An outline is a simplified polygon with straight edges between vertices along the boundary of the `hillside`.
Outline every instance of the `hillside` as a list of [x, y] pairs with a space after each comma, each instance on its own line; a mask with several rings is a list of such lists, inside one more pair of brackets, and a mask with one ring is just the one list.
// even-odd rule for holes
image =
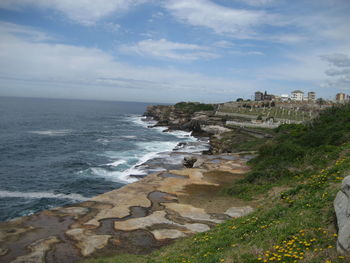
[[275, 138], [260, 147], [258, 156], [250, 161], [251, 171], [241, 180], [224, 189], [225, 194], [247, 200], [252, 200], [259, 203], [258, 209], [248, 216], [229, 220], [206, 232], [182, 239], [147, 256], [124, 255], [87, 261], [88, 262], [170, 262], [196, 262], [200, 263], [229, 262], [251, 263], [266, 262], [301, 262], [320, 263], [349, 262], [350, 258], [346, 258], [337, 254], [335, 246], [337, 237], [336, 222], [333, 206], [333, 201], [342, 179], [348, 174], [350, 167], [350, 105], [345, 105], [328, 109], [322, 112], [318, 118], [307, 124], [284, 125], [275, 130]]

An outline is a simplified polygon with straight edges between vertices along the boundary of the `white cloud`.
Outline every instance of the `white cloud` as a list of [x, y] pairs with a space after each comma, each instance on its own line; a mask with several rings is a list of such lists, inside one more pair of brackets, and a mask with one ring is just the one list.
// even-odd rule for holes
[[[254, 81], [244, 81], [212, 77], [197, 73], [189, 73], [185, 71], [171, 68], [163, 68], [134, 66], [115, 60], [113, 56], [99, 49], [32, 41], [14, 34], [12, 28], [9, 24], [0, 23], [0, 85], [1, 95], [42, 96], [74, 98], [156, 101], [173, 102], [180, 100], [189, 100], [224, 101], [238, 95], [242, 89], [254, 91], [256, 89]], [[40, 32], [26, 28], [22, 28], [26, 33], [34, 35]], [[184, 45], [189, 49], [198, 50], [196, 45]], [[183, 47], [180, 43], [179, 47]]]
[[35, 41], [39, 41], [52, 40], [53, 38], [47, 34], [43, 32], [37, 31], [32, 28], [28, 26], [24, 26], [6, 22], [0, 22], [0, 34], [8, 34], [20, 36], [23, 38], [27, 38], [28, 40]]
[[345, 54], [335, 53], [336, 54], [325, 55], [321, 56], [322, 59], [328, 62], [333, 66], [338, 67], [350, 67], [350, 58], [349, 56]]
[[217, 42], [213, 43], [213, 46], [219, 48], [231, 48], [235, 45], [233, 43], [225, 40], [221, 40], [219, 41], [215, 41]]
[[210, 59], [218, 57], [218, 55], [211, 52], [208, 47], [192, 44], [173, 42], [164, 39], [156, 40], [148, 39], [139, 42], [133, 45], [122, 45], [120, 48], [121, 51], [127, 53], [136, 54], [144, 56], [150, 56], [160, 58], [164, 58], [178, 60], [182, 60], [191, 61], [201, 59]]
[[149, 0], [0, 0], [0, 8], [17, 9], [25, 8], [30, 5], [36, 6], [42, 8], [53, 9], [58, 11], [64, 14], [72, 20], [85, 25], [90, 25], [96, 23], [100, 19], [104, 17], [108, 16], [116, 12], [123, 12], [131, 8], [136, 5], [144, 3]]
[[238, 1], [243, 2], [249, 5], [256, 6], [262, 6], [270, 4], [276, 1], [277, 0], [240, 0]]
[[234, 56], [262, 56], [266, 55], [264, 53], [260, 51], [248, 50], [231, 50], [227, 53]]
[[330, 79], [326, 82], [325, 87], [334, 87], [340, 89], [349, 91], [350, 89], [350, 58], [347, 54], [341, 53], [333, 53], [335, 54], [330, 54], [321, 56], [321, 58], [329, 63], [330, 68], [325, 71], [326, 75], [330, 77]]
[[214, 3], [208, 0], [167, 0], [163, 6], [175, 17], [180, 21], [195, 26], [201, 26], [209, 28], [218, 33], [229, 33], [233, 34], [237, 37], [246, 37], [255, 33], [253, 29], [256, 26], [267, 23], [271, 18], [267, 13], [260, 11], [249, 10], [228, 8]]

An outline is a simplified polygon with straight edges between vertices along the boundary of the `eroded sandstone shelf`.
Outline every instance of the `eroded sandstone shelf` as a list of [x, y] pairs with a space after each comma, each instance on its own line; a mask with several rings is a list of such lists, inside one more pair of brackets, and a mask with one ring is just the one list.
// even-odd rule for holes
[[176, 239], [207, 230], [229, 218], [242, 216], [252, 211], [252, 203], [248, 204], [230, 197], [225, 197], [219, 194], [220, 187], [226, 183], [242, 177], [247, 172], [246, 157], [235, 155], [222, 155], [218, 156], [203, 156], [198, 168], [174, 170], [152, 174], [134, 183], [125, 186], [119, 189], [97, 196], [86, 202], [45, 211], [29, 216], [20, 218], [7, 222], [0, 223], [0, 262], [76, 262], [86, 257], [124, 253], [142, 254], [147, 253]]

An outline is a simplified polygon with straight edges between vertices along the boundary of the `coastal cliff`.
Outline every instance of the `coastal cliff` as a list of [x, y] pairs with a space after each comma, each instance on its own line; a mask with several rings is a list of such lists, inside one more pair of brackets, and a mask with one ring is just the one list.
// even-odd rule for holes
[[169, 106], [159, 105], [152, 106], [148, 106], [144, 116], [152, 118], [157, 121], [156, 126], [167, 126], [169, 130], [183, 130], [193, 132], [193, 136], [206, 136], [209, 134], [200, 127], [208, 124], [213, 123], [222, 125], [222, 118], [215, 118], [215, 110], [218, 105], [212, 104], [190, 103], [182, 102], [174, 105]]
[[[229, 128], [216, 122], [217, 126], [230, 130], [213, 134], [211, 139], [219, 141], [223, 151], [240, 151], [236, 154], [202, 155], [195, 168], [164, 171], [150, 175], [137, 182], [98, 196], [82, 203], [46, 211], [0, 224], [0, 261], [5, 262], [76, 262], [81, 260], [85, 262], [142, 263], [163, 263], [186, 262], [203, 263], [224, 262], [257, 263], [264, 262], [337, 263], [350, 262], [350, 257], [344, 249], [350, 247], [350, 239], [348, 235], [348, 198], [337, 197], [335, 204], [337, 216], [334, 211], [333, 203], [341, 182], [350, 172], [350, 131], [349, 127], [350, 105], [326, 109], [313, 123], [282, 125], [270, 133], [264, 130], [242, 130]], [[197, 116], [204, 116], [199, 124], [204, 131], [210, 121], [217, 118], [208, 111], [179, 112], [174, 106], [154, 106], [149, 108], [145, 115], [159, 121], [158, 125], [168, 124], [170, 128], [181, 127]], [[252, 149], [252, 143], [258, 150], [254, 158], [245, 150]], [[340, 191], [348, 193], [346, 178]], [[251, 137], [260, 141], [258, 147]], [[238, 134], [245, 134], [241, 141]]]
[[210, 141], [210, 150], [208, 153], [216, 154], [227, 153], [238, 153], [244, 151], [256, 151], [261, 144], [264, 143], [273, 137], [273, 131], [269, 130], [265, 130], [249, 129], [241, 127], [227, 127], [226, 122], [228, 116], [222, 115], [217, 115], [216, 112], [220, 105], [218, 104], [211, 104], [191, 103], [182, 102], [174, 105], [164, 106], [166, 105], [160, 105], [148, 106], [147, 110], [144, 114], [145, 118], [150, 118], [157, 121], [156, 126], [165, 126], [169, 128], [164, 131], [173, 130], [183, 130], [191, 132], [193, 136], [200, 137], [208, 137]]
[[[338, 197], [335, 203], [339, 226], [337, 223], [333, 203], [341, 182], [350, 172], [350, 135], [349, 124], [350, 105], [346, 105], [327, 109], [310, 123], [282, 125], [273, 131], [273, 136], [260, 146], [256, 157], [248, 161], [250, 169], [241, 179], [233, 182], [227, 181], [221, 192], [223, 196], [235, 197], [234, 204], [244, 201], [246, 206], [255, 202], [255, 211], [241, 218], [230, 219], [206, 232], [182, 239], [166, 247], [147, 256], [121, 255], [93, 260], [86, 262], [143, 263], [164, 263], [184, 262], [205, 263], [222, 262], [257, 263], [264, 262], [337, 263], [350, 262], [350, 257], [344, 249], [349, 247], [350, 241], [348, 237], [348, 199]], [[230, 144], [230, 138], [224, 138], [228, 150], [232, 146], [243, 149], [250, 144], [243, 141]], [[235, 130], [219, 136], [235, 138]], [[212, 171], [215, 175], [220, 176], [220, 172]], [[342, 193], [347, 184], [343, 182]], [[200, 203], [208, 202], [203, 199]]]

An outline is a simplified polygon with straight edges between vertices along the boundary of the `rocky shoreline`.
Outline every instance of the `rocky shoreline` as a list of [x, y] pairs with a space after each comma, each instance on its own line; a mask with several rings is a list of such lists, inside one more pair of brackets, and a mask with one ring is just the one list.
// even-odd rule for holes
[[[152, 174], [136, 182], [92, 198], [88, 201], [45, 211], [35, 214], [0, 223], [0, 262], [77, 262], [89, 257], [104, 256], [121, 253], [144, 254], [169, 243], [176, 239], [207, 230], [229, 218], [242, 216], [252, 211], [255, 203], [248, 203], [229, 197], [222, 196], [219, 191], [224, 185], [240, 178], [249, 170], [245, 163], [252, 155], [227, 154], [215, 155], [208, 155], [196, 156], [187, 167], [196, 167], [162, 171]], [[159, 126], [168, 126], [170, 130], [180, 129], [190, 131], [196, 136], [202, 136], [210, 134], [202, 128], [214, 121], [218, 121], [211, 112], [189, 113], [178, 112], [169, 106], [154, 106], [146, 111], [145, 116], [157, 120]]]

